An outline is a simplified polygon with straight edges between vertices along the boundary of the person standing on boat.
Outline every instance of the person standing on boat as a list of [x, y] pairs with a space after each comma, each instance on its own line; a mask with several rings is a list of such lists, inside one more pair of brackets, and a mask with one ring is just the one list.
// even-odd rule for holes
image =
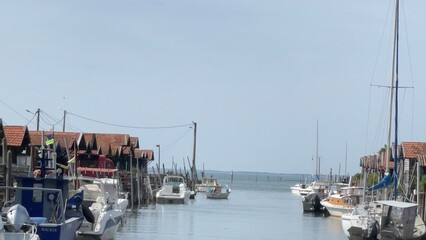
[[314, 210], [315, 212], [319, 212], [321, 208], [321, 202], [320, 204], [321, 200], [320, 197], [317, 195], [315, 195], [314, 202]]

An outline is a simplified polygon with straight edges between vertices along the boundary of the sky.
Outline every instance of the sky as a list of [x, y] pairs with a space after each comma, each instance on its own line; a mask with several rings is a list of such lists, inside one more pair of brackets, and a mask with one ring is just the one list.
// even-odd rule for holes
[[[114, 133], [124, 133], [139, 137], [140, 148], [154, 150], [156, 163], [160, 149], [160, 162], [170, 168], [174, 161], [181, 169], [193, 155], [194, 129], [192, 123], [197, 122], [196, 147], [197, 169], [232, 171], [251, 171], [281, 173], [314, 173], [316, 155], [321, 160], [321, 173], [355, 173], [360, 171], [359, 160], [362, 156], [374, 154], [386, 143], [389, 88], [385, 87], [390, 85], [392, 1], [290, 0], [230, 0], [78, 1], [0, 1], [0, 117], [5, 125], [27, 125], [30, 130], [36, 130], [35, 112], [41, 108], [40, 129], [62, 131], [63, 115], [66, 110], [66, 131]], [[408, 87], [400, 89], [399, 141], [426, 141], [425, 111], [424, 106], [426, 85], [423, 80], [426, 75], [426, 16], [426, 0], [401, 1], [400, 48], [400, 85]]]

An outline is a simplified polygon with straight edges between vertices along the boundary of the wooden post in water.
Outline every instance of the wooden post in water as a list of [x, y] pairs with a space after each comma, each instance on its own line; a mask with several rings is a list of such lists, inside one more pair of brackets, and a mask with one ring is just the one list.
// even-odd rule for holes
[[136, 158], [137, 174], [136, 172], [137, 176], [136, 180], [137, 182], [137, 186], [138, 202], [138, 210], [140, 207], [141, 203], [140, 199], [141, 201], [141, 193], [140, 189], [141, 187], [140, 183], [141, 181], [141, 177], [139, 165], [139, 158]]
[[[189, 157], [187, 157], [188, 164], [191, 171], [191, 176], [189, 177], [193, 178], [193, 166], [191, 164]], [[188, 187], [189, 185], [192, 189], [192, 183], [193, 179], [191, 179], [191, 184], [190, 186], [188, 181]]]
[[185, 177], [187, 177], [186, 174], [187, 176], [186, 163], [185, 165], [185, 160], [183, 157], [183, 163], [184, 173]]
[[196, 172], [196, 139], [197, 127], [197, 123], [195, 122], [193, 122], [194, 126], [194, 136], [193, 151], [192, 168], [192, 186], [191, 190], [195, 191], [195, 185], [197, 181]]
[[157, 180], [158, 180], [156, 176], [155, 168], [153, 166], [152, 168], [154, 176], [154, 186], [157, 191], [158, 187], [158, 183]]
[[231, 183], [233, 183], [234, 175], [233, 170], [231, 170]]
[[130, 174], [130, 180], [131, 196], [131, 209], [133, 209], [134, 197], [133, 179], [133, 175], [132, 166], [133, 166], [132, 161], [132, 146], [130, 146], [130, 154], [129, 158]]

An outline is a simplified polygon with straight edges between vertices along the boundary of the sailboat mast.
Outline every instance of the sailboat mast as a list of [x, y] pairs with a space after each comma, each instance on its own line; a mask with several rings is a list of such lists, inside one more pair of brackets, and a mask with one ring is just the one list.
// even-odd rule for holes
[[316, 134], [316, 176], [318, 181], [320, 177], [320, 164], [318, 154], [318, 138], [319, 140], [318, 134], [319, 136], [318, 131], [318, 121], [317, 119]]
[[[398, 100], [397, 102], [398, 94], [398, 51], [399, 29], [399, 0], [395, 0], [394, 24], [393, 35], [392, 64], [391, 82], [390, 87], [389, 110], [388, 134], [386, 150], [386, 173], [389, 173], [389, 162], [391, 158], [391, 147], [392, 149], [391, 140], [392, 124], [392, 120], [393, 112], [392, 114], [393, 107], [394, 91], [395, 93], [395, 123], [394, 162], [394, 168], [392, 177], [394, 181], [394, 185], [393, 198], [396, 198], [397, 181], [397, 175], [396, 177], [397, 169], [397, 149], [398, 145], [397, 138], [398, 124], [397, 126], [398, 110]], [[385, 200], [387, 197], [387, 189], [385, 189]]]
[[399, 86], [398, 79], [398, 68], [399, 68], [398, 64], [399, 42], [399, 0], [395, 0], [395, 12], [394, 35], [394, 41], [393, 56], [394, 54], [393, 61], [394, 61], [393, 68], [393, 78], [395, 81], [395, 137], [394, 160], [394, 171], [393, 175], [394, 179], [394, 190], [393, 197], [396, 201], [397, 194], [398, 176], [397, 178], [398, 162], [398, 84]]

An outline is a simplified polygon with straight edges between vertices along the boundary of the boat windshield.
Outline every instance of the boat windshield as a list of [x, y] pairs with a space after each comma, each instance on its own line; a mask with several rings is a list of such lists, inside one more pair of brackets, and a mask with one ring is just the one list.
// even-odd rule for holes
[[166, 182], [164, 183], [183, 183], [184, 181], [185, 180], [181, 177], [166, 177], [164, 181]]

